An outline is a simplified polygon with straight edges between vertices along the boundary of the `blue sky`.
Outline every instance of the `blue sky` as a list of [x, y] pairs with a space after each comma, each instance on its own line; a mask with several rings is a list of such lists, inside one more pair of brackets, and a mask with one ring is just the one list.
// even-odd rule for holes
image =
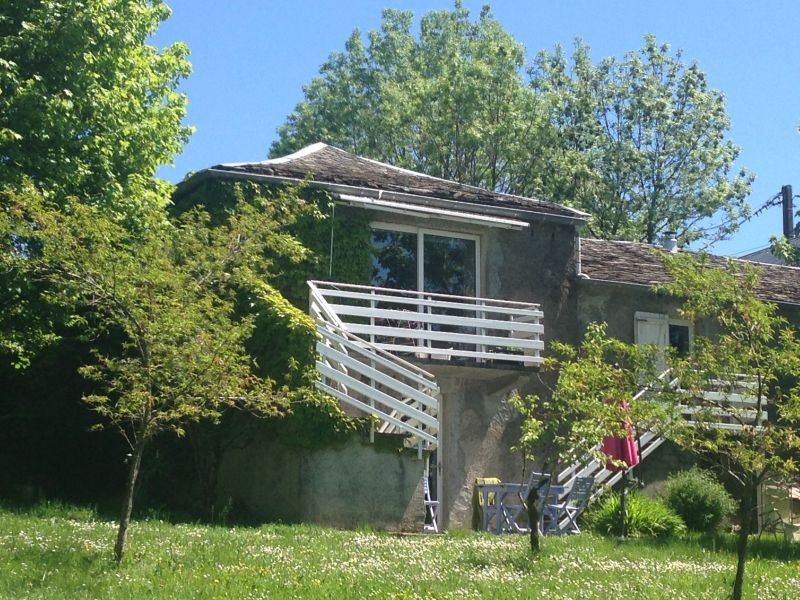
[[[590, 45], [594, 59], [638, 49], [646, 32], [683, 50], [685, 59], [698, 61], [712, 86], [724, 92], [732, 125], [728, 136], [743, 149], [737, 163], [757, 174], [749, 203], [756, 209], [788, 183], [800, 193], [800, 133], [800, 38], [796, 29], [800, 19], [800, 3], [795, 0], [702, 0], [686, 1], [610, 0], [510, 1], [490, 2], [497, 20], [526, 48], [529, 56], [558, 43], [569, 48], [577, 36]], [[428, 10], [453, 8], [450, 0], [411, 1], [407, 0], [227, 0], [167, 0], [174, 14], [161, 28], [153, 43], [160, 47], [179, 40], [189, 44], [194, 71], [183, 87], [189, 98], [188, 123], [197, 129], [175, 166], [162, 168], [159, 175], [176, 183], [188, 172], [223, 162], [263, 160], [280, 124], [302, 97], [302, 86], [318, 73], [319, 66], [333, 50], [340, 50], [354, 27], [365, 32], [379, 27], [383, 7], [412, 10], [417, 18]], [[744, 226], [733, 239], [715, 245], [714, 253], [735, 255], [766, 245], [770, 235], [781, 231], [780, 208], [773, 208]], [[463, 2], [476, 16], [484, 2]]]

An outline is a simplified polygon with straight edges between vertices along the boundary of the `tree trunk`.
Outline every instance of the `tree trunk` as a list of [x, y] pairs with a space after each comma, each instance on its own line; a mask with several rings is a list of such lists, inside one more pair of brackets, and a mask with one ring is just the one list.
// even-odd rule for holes
[[142, 456], [145, 444], [145, 440], [141, 439], [136, 443], [130, 465], [121, 514], [117, 539], [115, 546], [114, 553], [116, 562], [120, 563], [123, 558], [127, 539], [127, 534], [131, 516], [136, 483], [139, 473]]
[[536, 486], [532, 486], [526, 499], [527, 505], [527, 510], [530, 533], [530, 545], [532, 553], [538, 554], [540, 550], [540, 544], [538, 523], [540, 518], [537, 507], [538, 507], [539, 488]]
[[741, 600], [742, 596], [747, 553], [747, 548], [753, 515], [753, 500], [755, 493], [755, 486], [750, 482], [744, 489], [742, 501], [740, 507], [740, 528], [737, 543], [737, 566], [733, 591], [732, 596], [732, 600]]

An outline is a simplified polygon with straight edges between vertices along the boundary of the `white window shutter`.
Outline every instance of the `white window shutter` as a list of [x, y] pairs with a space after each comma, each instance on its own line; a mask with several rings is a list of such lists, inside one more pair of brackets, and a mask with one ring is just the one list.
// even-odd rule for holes
[[634, 340], [636, 344], [651, 344], [662, 347], [667, 347], [669, 344], [669, 320], [667, 314], [662, 314], [636, 311], [635, 316]]

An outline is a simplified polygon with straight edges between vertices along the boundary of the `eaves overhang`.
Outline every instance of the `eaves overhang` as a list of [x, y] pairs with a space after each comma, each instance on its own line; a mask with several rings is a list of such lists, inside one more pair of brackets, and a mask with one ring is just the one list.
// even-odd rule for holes
[[203, 180], [216, 178], [290, 185], [306, 185], [329, 192], [341, 202], [341, 196], [358, 197], [396, 203], [406, 205], [410, 208], [417, 207], [437, 208], [465, 215], [487, 215], [515, 221], [529, 222], [542, 220], [570, 224], [577, 227], [581, 226], [589, 217], [588, 213], [572, 209], [573, 215], [561, 215], [533, 209], [519, 209], [457, 201], [434, 197], [320, 181], [272, 175], [249, 173], [210, 168], [195, 173], [178, 185], [175, 194], [177, 199], [193, 191]]

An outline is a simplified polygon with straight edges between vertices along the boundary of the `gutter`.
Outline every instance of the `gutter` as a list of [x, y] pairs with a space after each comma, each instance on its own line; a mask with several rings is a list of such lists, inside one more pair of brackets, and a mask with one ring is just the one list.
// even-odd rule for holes
[[462, 212], [467, 208], [472, 212], [479, 214], [492, 215], [514, 219], [541, 219], [578, 225], [584, 223], [590, 215], [570, 208], [577, 216], [560, 215], [532, 210], [526, 210], [462, 202], [407, 193], [372, 189], [355, 186], [271, 175], [237, 172], [210, 168], [198, 172], [179, 184], [175, 194], [176, 198], [186, 195], [204, 180], [210, 178], [224, 178], [245, 181], [261, 181], [269, 183], [296, 185], [306, 183], [336, 195], [340, 194], [401, 202]]

